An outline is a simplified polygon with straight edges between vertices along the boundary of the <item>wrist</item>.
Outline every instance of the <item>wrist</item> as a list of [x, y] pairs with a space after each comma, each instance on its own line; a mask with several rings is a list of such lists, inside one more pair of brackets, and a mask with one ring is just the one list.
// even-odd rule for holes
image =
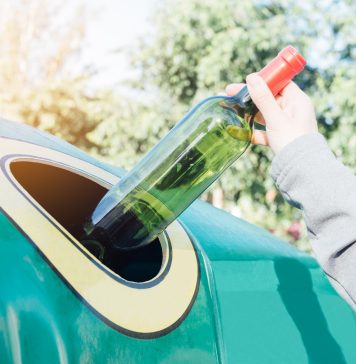
[[270, 174], [274, 181], [276, 182], [277, 186], [281, 183], [285, 175], [287, 175], [289, 170], [300, 160], [309, 156], [317, 152], [322, 149], [328, 149], [327, 143], [324, 137], [318, 132], [312, 132], [295, 137], [291, 142], [290, 142], [281, 147], [278, 152], [274, 156], [270, 170]]
[[284, 132], [280, 133], [276, 133], [270, 132], [271, 136], [270, 137], [270, 146], [275, 156], [277, 155], [284, 149], [289, 145], [291, 144], [297, 139], [306, 135], [311, 134], [309, 133], [297, 133], [293, 131], [292, 131], [288, 133]]

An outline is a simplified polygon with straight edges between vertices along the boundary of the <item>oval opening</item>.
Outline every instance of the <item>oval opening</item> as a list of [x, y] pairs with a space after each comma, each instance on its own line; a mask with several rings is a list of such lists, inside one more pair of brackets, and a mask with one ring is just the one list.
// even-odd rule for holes
[[[80, 242], [83, 236], [83, 226], [97, 205], [108, 189], [93, 180], [69, 170], [48, 163], [44, 161], [18, 160], [10, 163], [10, 169], [14, 177], [23, 188], [55, 219]], [[162, 268], [164, 254], [161, 240], [157, 238], [154, 242], [142, 248], [131, 251], [117, 252], [109, 257], [105, 265], [125, 280], [139, 283], [146, 282], [156, 277]]]

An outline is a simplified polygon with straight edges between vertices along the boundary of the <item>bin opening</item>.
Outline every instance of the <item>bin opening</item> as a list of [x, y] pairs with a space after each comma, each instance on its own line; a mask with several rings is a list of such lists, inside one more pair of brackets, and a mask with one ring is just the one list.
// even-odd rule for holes
[[[80, 242], [83, 232], [83, 225], [108, 190], [93, 180], [74, 171], [42, 161], [26, 160], [20, 160], [11, 162], [10, 168], [13, 175], [20, 185], [55, 219]], [[110, 269], [127, 281], [138, 282], [145, 282], [154, 278], [160, 271], [163, 260], [163, 253], [161, 241], [157, 238], [154, 242], [136, 251], [120, 252], [116, 253], [106, 265]]]

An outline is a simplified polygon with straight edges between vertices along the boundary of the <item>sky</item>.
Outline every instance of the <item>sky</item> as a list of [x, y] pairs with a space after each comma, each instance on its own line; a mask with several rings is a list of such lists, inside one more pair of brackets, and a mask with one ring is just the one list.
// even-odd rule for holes
[[[166, 0], [93, 0], [89, 1], [81, 0], [47, 0], [49, 5], [59, 4], [61, 10], [58, 15], [58, 22], [65, 28], [66, 22], [73, 12], [82, 4], [89, 10], [89, 17], [87, 21], [87, 31], [82, 54], [74, 60], [70, 67], [81, 72], [86, 65], [92, 65], [100, 71], [92, 78], [89, 84], [95, 88], [99, 87], [124, 87], [123, 80], [133, 78], [135, 70], [129, 63], [128, 51], [134, 46], [136, 41], [154, 27], [152, 17], [157, 10], [157, 6]], [[9, 8], [9, 0], [0, 0], [0, 18], [5, 8]], [[309, 64], [322, 63], [317, 56], [319, 52], [314, 52], [315, 57], [308, 56]], [[25, 0], [12, 0], [10, 4], [24, 7]], [[41, 4], [41, 0], [36, 0]]]
[[[82, 65], [88, 64], [92, 64], [100, 69], [100, 73], [91, 81], [91, 85], [95, 87], [117, 86], [121, 86], [122, 81], [129, 78], [135, 70], [129, 64], [129, 58], [127, 52], [135, 41], [149, 31], [153, 24], [151, 18], [158, 4], [164, 0], [93, 0], [84, 3], [92, 10], [94, 16], [89, 22], [87, 37], [87, 44], [83, 53], [80, 61]], [[316, 56], [312, 58], [311, 54], [308, 60], [311, 65], [318, 63], [321, 67], [321, 59]], [[83, 0], [71, 0], [69, 4], [74, 6], [83, 2]], [[321, 48], [323, 44], [318, 44]], [[317, 55], [318, 51], [313, 54]]]
[[[87, 35], [87, 44], [80, 61], [84, 64], [93, 64], [101, 69], [100, 75], [94, 78], [93, 83], [97, 86], [106, 86], [115, 84], [126, 79], [132, 70], [129, 65], [128, 57], [125, 53], [136, 40], [147, 32], [151, 25], [150, 18], [159, 0], [94, 0], [89, 3], [94, 12], [94, 17], [90, 20]], [[121, 47], [124, 52], [114, 52]]]

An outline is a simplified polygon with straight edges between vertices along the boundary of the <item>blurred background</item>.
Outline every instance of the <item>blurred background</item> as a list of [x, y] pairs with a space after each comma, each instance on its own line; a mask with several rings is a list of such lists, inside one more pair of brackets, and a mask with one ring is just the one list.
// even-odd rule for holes
[[[308, 59], [308, 67], [295, 81], [314, 99], [320, 131], [327, 137], [334, 154], [356, 172], [356, 119], [355, 115], [356, 77], [355, 49], [356, 41], [355, 21], [356, 3], [352, 0], [310, 0], [306, 2], [290, 0], [275, 1], [263, 0], [95, 0], [88, 2], [73, 0], [0, 0], [0, 117], [16, 120], [29, 124], [63, 138], [96, 157], [115, 165], [130, 169], [198, 100], [222, 91], [229, 82], [243, 82], [245, 75], [260, 69], [286, 45], [293, 44]], [[286, 204], [274, 186], [268, 172], [272, 155], [267, 148], [253, 146], [201, 197], [216, 206], [265, 228], [305, 250], [310, 250], [300, 212]]]

